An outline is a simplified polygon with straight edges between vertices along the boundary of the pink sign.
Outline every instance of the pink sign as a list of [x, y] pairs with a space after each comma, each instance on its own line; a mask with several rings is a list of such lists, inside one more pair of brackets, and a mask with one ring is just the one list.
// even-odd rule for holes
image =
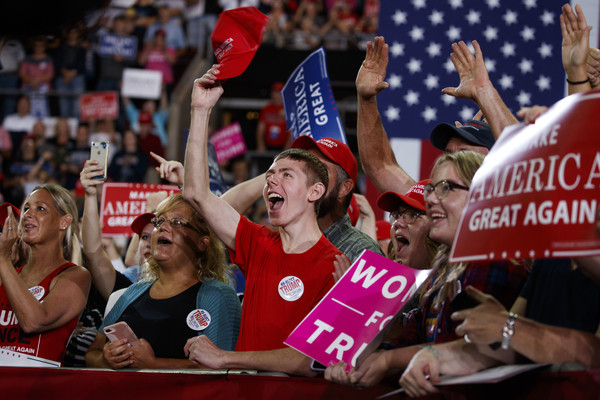
[[215, 132], [210, 138], [210, 140], [214, 145], [218, 163], [221, 163], [237, 156], [245, 153], [247, 150], [239, 122], [235, 122], [228, 126]]
[[401, 308], [416, 290], [415, 279], [419, 271], [394, 262], [375, 253], [365, 250], [344, 275], [311, 312], [304, 319], [286, 339], [285, 344], [292, 347], [325, 365], [332, 365], [341, 360], [347, 363], [349, 369], [356, 365], [356, 361], [361, 353]]
[[118, 103], [118, 93], [115, 91], [108, 91], [104, 92], [89, 93], [81, 95], [79, 100], [80, 110], [80, 120], [85, 121], [92, 119], [101, 119], [105, 118], [116, 119], [118, 115], [119, 108]]
[[146, 212], [146, 198], [151, 192], [165, 191], [170, 195], [180, 191], [178, 187], [173, 185], [148, 184], [136, 183], [116, 183], [108, 182], [103, 184], [102, 191], [100, 218], [102, 226], [102, 235], [107, 237], [122, 236], [132, 236], [131, 224], [135, 218], [141, 214]]
[[551, 258], [600, 255], [600, 238], [595, 225], [599, 194], [600, 172], [600, 120], [597, 113], [600, 108], [600, 90], [568, 97], [558, 102], [532, 125], [513, 125], [504, 131], [476, 174], [471, 185], [467, 206], [461, 218], [450, 256], [452, 262], [480, 260], [535, 258]]

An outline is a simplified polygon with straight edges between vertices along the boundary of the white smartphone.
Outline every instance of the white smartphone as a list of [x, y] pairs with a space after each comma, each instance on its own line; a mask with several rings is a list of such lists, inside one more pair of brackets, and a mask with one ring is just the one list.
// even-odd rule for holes
[[98, 162], [104, 168], [103, 175], [95, 177], [91, 179], [104, 180], [107, 178], [107, 169], [109, 142], [103, 141], [92, 141], [91, 145], [90, 160], [94, 160]]
[[112, 342], [120, 340], [126, 338], [131, 345], [132, 346], [137, 346], [141, 344], [139, 340], [127, 323], [123, 321], [120, 321], [116, 323], [105, 327], [104, 332], [108, 339]]

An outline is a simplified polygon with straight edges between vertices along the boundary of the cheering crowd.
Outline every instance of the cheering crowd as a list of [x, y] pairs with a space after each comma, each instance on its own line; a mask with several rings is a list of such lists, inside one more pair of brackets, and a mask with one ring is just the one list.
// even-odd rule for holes
[[[359, 166], [349, 146], [336, 139], [300, 136], [278, 155], [265, 173], [237, 185], [219, 197], [210, 190], [208, 159], [209, 118], [225, 89], [219, 78], [221, 64], [216, 64], [193, 83], [190, 127], [184, 162], [164, 159], [164, 151], [147, 151], [155, 176], [182, 188], [179, 194], [155, 193], [147, 199], [147, 212], [135, 218], [125, 260], [102, 238], [98, 203], [105, 167], [97, 161], [84, 160], [78, 176], [84, 193], [82, 223], [72, 193], [59, 183], [30, 184], [20, 208], [6, 202], [0, 206], [0, 347], [75, 367], [155, 369], [196, 368], [261, 370], [316, 377], [309, 357], [282, 343], [366, 248], [416, 270], [432, 270], [408, 303], [403, 316], [381, 346], [348, 372], [344, 362], [326, 366], [323, 378], [342, 384], [369, 386], [389, 379], [400, 384], [411, 397], [435, 392], [441, 374], [466, 375], [493, 366], [526, 361], [540, 363], [577, 363], [587, 368], [600, 367], [600, 260], [594, 257], [563, 259], [523, 259], [450, 263], [449, 258], [474, 175], [506, 127], [519, 122], [532, 123], [547, 110], [543, 107], [524, 108], [513, 116], [490, 81], [479, 44], [473, 41], [474, 54], [464, 42], [453, 43], [451, 59], [461, 80], [458, 86], [444, 89], [443, 94], [475, 101], [481, 112], [463, 124], [439, 124], [431, 133], [431, 143], [445, 153], [436, 160], [430, 178], [416, 183], [402, 168], [402, 160], [396, 160], [383, 127], [377, 104], [377, 95], [387, 88], [388, 45], [380, 35], [367, 45], [365, 58], [356, 78], [358, 109], [357, 129], [359, 153], [363, 171], [382, 193], [376, 206], [389, 213], [389, 246], [378, 244], [373, 211], [365, 198], [355, 193]], [[592, 90], [600, 83], [600, 61], [589, 45], [589, 27], [580, 7], [565, 4], [561, 13], [562, 57], [570, 94]], [[245, 211], [262, 198], [268, 214], [268, 227], [246, 218]], [[246, 280], [242, 303], [231, 285], [231, 264], [238, 267]], [[109, 336], [118, 322], [126, 322], [139, 340]], [[347, 212], [354, 196], [362, 217], [360, 226]], [[155, 109], [139, 113], [137, 122], [151, 126]], [[134, 153], [138, 136], [133, 131], [122, 140]], [[48, 150], [48, 159], [56, 155], [58, 147]]]

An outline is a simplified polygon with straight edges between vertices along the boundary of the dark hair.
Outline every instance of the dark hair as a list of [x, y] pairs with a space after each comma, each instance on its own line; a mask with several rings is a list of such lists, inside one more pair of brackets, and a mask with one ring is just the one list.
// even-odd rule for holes
[[320, 182], [324, 184], [325, 190], [322, 196], [315, 203], [315, 213], [318, 215], [320, 205], [329, 184], [329, 179], [327, 170], [325, 166], [317, 157], [305, 150], [296, 148], [291, 148], [282, 152], [276, 156], [274, 161], [289, 158], [289, 159], [302, 162], [303, 166], [302, 170], [306, 174], [308, 187]]

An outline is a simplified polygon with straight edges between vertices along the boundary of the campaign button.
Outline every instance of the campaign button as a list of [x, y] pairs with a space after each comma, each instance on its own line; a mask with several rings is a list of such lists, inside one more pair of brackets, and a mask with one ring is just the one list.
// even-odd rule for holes
[[303, 294], [304, 290], [304, 286], [302, 281], [298, 277], [292, 276], [287, 276], [280, 281], [278, 286], [278, 290], [279, 294], [284, 300], [289, 301], [295, 301], [299, 299]]
[[205, 329], [210, 325], [211, 319], [209, 312], [203, 309], [196, 309], [191, 311], [186, 318], [186, 321], [189, 328], [197, 331], [201, 331]]
[[37, 285], [39, 286], [36, 286], [29, 288], [30, 293], [34, 294], [33, 295], [38, 301], [44, 297], [45, 291], [44, 287]]

